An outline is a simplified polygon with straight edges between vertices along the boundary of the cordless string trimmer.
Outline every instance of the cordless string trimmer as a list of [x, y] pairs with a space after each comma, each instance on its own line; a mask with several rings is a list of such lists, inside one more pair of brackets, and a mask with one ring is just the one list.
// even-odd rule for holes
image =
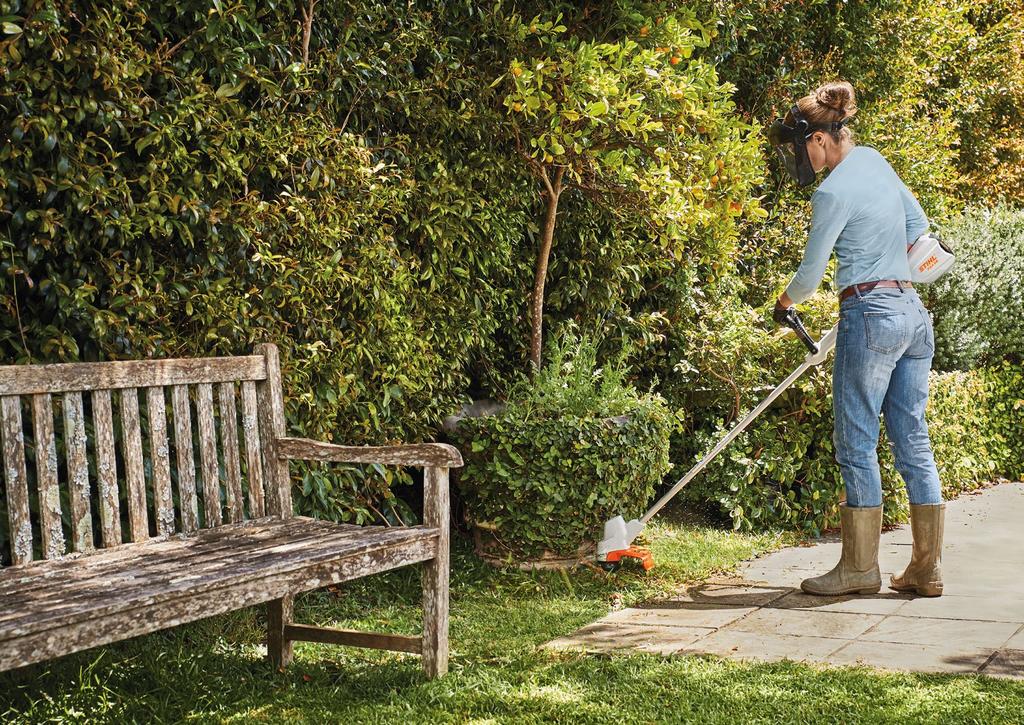
[[795, 311], [791, 308], [786, 315], [785, 324], [792, 329], [810, 352], [799, 366], [763, 400], [740, 421], [691, 469], [639, 519], [627, 521], [620, 514], [604, 524], [604, 538], [597, 544], [597, 560], [605, 569], [613, 571], [618, 568], [623, 558], [635, 558], [641, 561], [645, 570], [651, 569], [654, 564], [649, 550], [632, 546], [632, 542], [654, 516], [685, 486], [699, 473], [733, 440], [741, 433], [780, 395], [786, 390], [810, 368], [823, 362], [835, 345], [838, 326], [832, 328], [816, 343], [807, 332]]

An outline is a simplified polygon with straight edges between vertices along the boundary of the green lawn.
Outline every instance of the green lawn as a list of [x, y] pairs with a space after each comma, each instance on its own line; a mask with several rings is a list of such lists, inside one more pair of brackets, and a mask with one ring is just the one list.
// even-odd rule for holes
[[[462, 542], [457, 545], [452, 570], [452, 662], [450, 675], [435, 682], [424, 681], [417, 657], [308, 644], [297, 644], [295, 665], [285, 673], [273, 672], [262, 658], [260, 612], [248, 610], [0, 676], [0, 722], [100, 721], [433, 722], [725, 722], [729, 723], [894, 721], [977, 722], [1020, 721], [1024, 708], [1024, 685], [987, 678], [884, 674], [864, 669], [822, 669], [794, 664], [743, 664], [702, 657], [663, 657], [647, 655], [590, 656], [541, 652], [537, 645], [602, 616], [610, 607], [633, 603], [729, 568], [746, 557], [787, 543], [783, 535], [739, 535], [699, 523], [678, 521], [651, 526], [650, 538], [659, 566], [649, 575], [624, 570], [613, 576], [582, 568], [568, 575], [497, 572], [477, 562]], [[301, 599], [297, 616], [309, 622], [415, 633], [419, 627], [418, 572], [413, 569], [352, 584], [337, 594], [318, 593]]]

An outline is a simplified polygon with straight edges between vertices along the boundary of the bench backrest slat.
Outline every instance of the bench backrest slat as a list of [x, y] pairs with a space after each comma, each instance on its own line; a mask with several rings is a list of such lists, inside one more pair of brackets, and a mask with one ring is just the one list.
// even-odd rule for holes
[[123, 388], [118, 391], [121, 415], [123, 455], [127, 488], [127, 498], [131, 540], [135, 542], [145, 541], [149, 536], [149, 524], [143, 463], [143, 455], [138, 392], [136, 388]]
[[175, 532], [175, 515], [172, 497], [169, 446], [167, 432], [166, 403], [163, 387], [146, 387], [147, 414], [149, 426], [154, 506], [156, 514], [156, 530], [159, 535], [169, 535]]
[[250, 510], [253, 517], [261, 517], [265, 515], [263, 476], [263, 468], [261, 459], [262, 451], [258, 419], [256, 385], [253, 381], [243, 381], [241, 385], [242, 403], [242, 426], [246, 450], [246, 465], [250, 483], [248, 489]]
[[36, 439], [36, 467], [39, 495], [40, 530], [43, 551], [46, 558], [55, 558], [64, 554], [65, 546], [61, 518], [60, 493], [58, 485], [58, 471], [54, 422], [53, 400], [49, 393], [32, 394], [33, 429]]
[[66, 392], [63, 397], [66, 460], [68, 471], [68, 482], [71, 511], [71, 528], [74, 551], [87, 551], [92, 549], [93, 538], [89, 492], [89, 482], [87, 462], [85, 420], [82, 396], [81, 392]]
[[100, 389], [134, 388], [180, 384], [215, 383], [244, 379], [261, 380], [266, 378], [266, 365], [261, 355], [239, 357], [125, 361], [94, 363], [71, 363], [44, 365], [2, 366], [0, 378], [0, 395], [22, 395], [47, 392], [51, 393]]
[[32, 532], [29, 505], [27, 472], [25, 458], [25, 446], [22, 421], [21, 402], [17, 396], [4, 396], [0, 401], [0, 416], [2, 420], [4, 470], [6, 481], [7, 505], [9, 520], [9, 533], [11, 557], [14, 564], [23, 564], [32, 560]]
[[204, 517], [207, 527], [219, 526], [222, 522], [220, 502], [218, 463], [216, 452], [215, 426], [212, 391], [211, 384], [204, 383], [196, 386], [196, 393], [200, 462], [200, 471], [203, 487], [203, 507]]
[[237, 415], [235, 390], [233, 383], [219, 383], [218, 388], [218, 402], [221, 424], [221, 449], [224, 453], [224, 465], [226, 480], [227, 508], [228, 520], [235, 524], [243, 520], [244, 501], [241, 484], [241, 475], [237, 429]]
[[265, 356], [267, 379], [256, 384], [260, 430], [263, 437], [263, 460], [266, 479], [266, 490], [268, 494], [267, 513], [272, 516], [291, 516], [292, 506], [287, 462], [278, 459], [276, 455], [276, 441], [285, 436], [285, 422], [279, 358], [276, 346], [265, 344], [257, 348]]
[[172, 389], [172, 400], [174, 420], [175, 442], [182, 532], [191, 533], [199, 530], [199, 519], [196, 489], [196, 472], [192, 442], [192, 423], [188, 389], [188, 385], [174, 385]]
[[117, 475], [115, 440], [112, 398], [110, 390], [93, 390], [91, 395], [94, 429], [94, 442], [95, 448], [98, 491], [98, 502], [101, 533], [101, 544], [105, 549], [121, 543], [122, 537], [120, 506]]
[[264, 516], [292, 516], [288, 466], [276, 458], [277, 439], [286, 434], [278, 352], [274, 345], [261, 345], [257, 355], [239, 357], [45, 365], [0, 366], [0, 565], [15, 565], [134, 542]]

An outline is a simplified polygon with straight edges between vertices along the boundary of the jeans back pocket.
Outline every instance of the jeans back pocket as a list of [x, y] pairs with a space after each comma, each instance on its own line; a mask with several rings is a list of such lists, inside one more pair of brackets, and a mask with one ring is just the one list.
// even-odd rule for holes
[[876, 352], [884, 354], [891, 354], [901, 349], [907, 343], [907, 332], [906, 317], [903, 312], [883, 311], [864, 311], [864, 315], [866, 343], [867, 348]]

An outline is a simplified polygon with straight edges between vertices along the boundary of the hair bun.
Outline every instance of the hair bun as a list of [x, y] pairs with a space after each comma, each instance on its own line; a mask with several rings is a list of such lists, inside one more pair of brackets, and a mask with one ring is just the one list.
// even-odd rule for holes
[[851, 84], [846, 81], [835, 81], [821, 85], [815, 92], [814, 97], [818, 104], [823, 107], [841, 114], [841, 120], [852, 116], [858, 111], [855, 103], [855, 93]]

